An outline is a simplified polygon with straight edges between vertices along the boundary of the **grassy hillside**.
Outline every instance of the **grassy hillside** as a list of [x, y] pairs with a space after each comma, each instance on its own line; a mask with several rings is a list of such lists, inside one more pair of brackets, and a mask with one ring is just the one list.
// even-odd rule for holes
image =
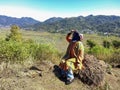
[[[66, 85], [56, 77], [56, 74], [53, 67], [54, 65], [58, 65], [60, 61], [60, 59], [65, 53], [68, 43], [65, 39], [66, 34], [53, 33], [43, 32], [27, 31], [21, 30], [23, 41], [21, 42], [9, 41], [5, 41], [6, 35], [9, 35], [10, 31], [8, 30], [0, 30], [0, 89], [3, 90], [62, 90], [91, 90], [118, 90], [119, 88], [120, 80], [120, 76], [119, 78], [120, 73], [118, 68], [113, 69], [110, 67], [108, 68], [111, 74], [106, 74], [105, 78], [104, 85], [96, 87], [89, 86], [80, 81], [77, 77], [75, 80], [71, 85]], [[83, 42], [85, 47], [85, 54], [89, 53], [94, 55], [98, 57], [97, 58], [105, 60], [107, 62], [109, 62], [108, 59], [115, 63], [119, 63], [120, 61], [120, 51], [119, 53], [120, 48], [115, 49], [112, 45], [108, 48], [104, 48], [102, 44], [104, 40], [106, 40], [110, 42], [114, 40], [120, 41], [119, 37], [111, 36], [100, 36], [96, 34], [86, 34], [85, 33]], [[90, 49], [90, 48], [87, 44], [87, 40], [91, 40], [91, 41], [96, 43], [96, 46]], [[114, 57], [113, 59], [113, 55], [115, 55]], [[115, 85], [112, 84], [115, 83]]]

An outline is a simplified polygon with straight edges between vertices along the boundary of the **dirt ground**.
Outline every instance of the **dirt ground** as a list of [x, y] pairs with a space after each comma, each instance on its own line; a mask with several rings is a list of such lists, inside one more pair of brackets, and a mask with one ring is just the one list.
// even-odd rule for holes
[[54, 70], [54, 64], [50, 63], [52, 62], [44, 61], [46, 62], [36, 63], [38, 64], [23, 65], [17, 64], [11, 65], [9, 64], [6, 68], [6, 64], [5, 63], [1, 63], [0, 66], [0, 90], [120, 90], [119, 87], [120, 89], [120, 69], [118, 68], [112, 68], [112, 70], [110, 74], [106, 73], [104, 83], [104, 85], [95, 87], [87, 85], [82, 82], [76, 77], [73, 83], [69, 85], [64, 85], [66, 84], [62, 81], [58, 79]]

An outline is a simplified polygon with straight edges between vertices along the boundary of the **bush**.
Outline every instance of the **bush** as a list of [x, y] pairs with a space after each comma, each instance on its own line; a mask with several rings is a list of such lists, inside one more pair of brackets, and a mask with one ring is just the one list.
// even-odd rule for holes
[[0, 48], [1, 46], [0, 51], [0, 58], [1, 56], [3, 60], [14, 62], [17, 61], [15, 62], [20, 62], [28, 58], [29, 56], [28, 48], [26, 44], [24, 43], [17, 42], [13, 41], [0, 41]]
[[20, 32], [19, 33], [20, 29], [19, 26], [15, 25], [12, 25], [10, 31], [12, 32], [6, 37], [6, 41], [12, 40], [15, 41], [21, 41], [22, 40], [22, 36]]
[[106, 48], [110, 48], [111, 44], [109, 41], [105, 40], [103, 42], [103, 46]]
[[120, 62], [120, 48], [118, 49], [116, 49], [113, 54], [111, 59], [110, 63], [114, 63], [112, 62], [119, 64]]
[[114, 45], [116, 46], [113, 46], [117, 48], [109, 47], [113, 45], [110, 45], [110, 42], [104, 41], [103, 42], [108, 44], [103, 44], [106, 46], [99, 46], [97, 45], [92, 48], [87, 50], [87, 53], [92, 54], [98, 58], [98, 59], [103, 60], [108, 63], [117, 63], [115, 64], [120, 63], [120, 48], [118, 48], [119, 44], [118, 45], [118, 41], [114, 40]]
[[114, 48], [120, 48], [120, 41], [114, 40], [112, 42]]
[[95, 42], [91, 40], [87, 40], [87, 44], [90, 48], [90, 49], [94, 47], [95, 45], [96, 47], [96, 43]]
[[32, 58], [36, 60], [50, 60], [52, 61], [57, 59], [58, 57], [59, 59], [59, 53], [52, 45], [48, 44], [39, 44], [32, 42], [22, 42], [10, 41], [12, 40], [8, 41], [1, 40], [0, 43], [0, 57], [2, 61], [11, 62], [22, 62], [26, 60], [28, 60], [28, 58]]
[[56, 49], [50, 44], [39, 44], [36, 49], [36, 47], [35, 46], [36, 51], [35, 49], [34, 56], [34, 58], [40, 60], [53, 60], [57, 59], [57, 58], [59, 54], [57, 50], [58, 49]]
[[94, 55], [99, 59], [104, 60], [107, 62], [109, 62], [111, 60], [112, 56], [112, 55], [114, 51], [111, 47], [111, 49], [105, 48], [102, 46], [96, 46], [94, 47], [88, 52]]

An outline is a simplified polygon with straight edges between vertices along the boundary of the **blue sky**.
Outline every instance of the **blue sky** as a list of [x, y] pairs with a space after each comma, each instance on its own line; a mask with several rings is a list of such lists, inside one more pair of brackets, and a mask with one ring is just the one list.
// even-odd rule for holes
[[74, 17], [82, 15], [82, 16], [86, 16], [91, 14], [96, 15], [116, 15], [120, 16], [120, 0], [0, 0], [0, 15], [6, 15], [14, 17], [31, 17], [38, 20], [43, 21], [51, 17], [64, 17], [62, 18], [69, 17]]

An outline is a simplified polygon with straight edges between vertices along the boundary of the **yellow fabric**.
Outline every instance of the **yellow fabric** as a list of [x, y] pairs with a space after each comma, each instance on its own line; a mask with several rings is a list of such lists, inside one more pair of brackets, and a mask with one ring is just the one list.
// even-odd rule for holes
[[82, 61], [84, 58], [84, 47], [82, 42], [78, 41], [77, 43], [76, 41], [76, 45], [75, 52], [78, 57], [76, 58], [80, 61], [77, 62], [82, 62]]
[[67, 67], [69, 68], [70, 67], [73, 71], [78, 69], [82, 69], [82, 62], [78, 63], [76, 63], [76, 59], [74, 58], [70, 58], [72, 59], [68, 59], [66, 62]]
[[68, 59], [66, 62], [66, 65], [72, 69], [73, 70], [75, 70], [75, 65], [76, 59], [74, 58], [70, 58], [72, 59]]
[[84, 47], [82, 42], [78, 41], [77, 44], [76, 44], [79, 50], [84, 50]]

